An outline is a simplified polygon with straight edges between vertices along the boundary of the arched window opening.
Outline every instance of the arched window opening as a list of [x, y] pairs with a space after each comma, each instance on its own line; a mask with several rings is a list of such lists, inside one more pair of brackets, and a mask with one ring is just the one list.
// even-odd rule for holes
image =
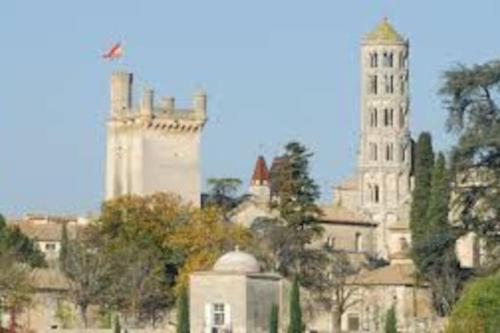
[[378, 56], [377, 52], [372, 52], [374, 53], [371, 53], [369, 57], [370, 57], [370, 66], [371, 68], [375, 68], [378, 67]]
[[385, 75], [384, 80], [385, 78], [385, 93], [390, 94], [392, 94], [394, 91], [394, 76], [392, 75]]
[[379, 203], [380, 199], [380, 194], [379, 187], [378, 185], [374, 185], [373, 190], [373, 200], [375, 203]]
[[377, 161], [378, 157], [378, 151], [377, 144], [373, 143], [371, 143], [369, 144], [370, 154], [370, 160], [375, 161]]
[[378, 80], [377, 75], [370, 75], [369, 78], [369, 93], [372, 94], [378, 94]]
[[354, 248], [356, 252], [361, 252], [362, 250], [362, 236], [360, 232], [357, 232], [355, 235], [355, 241]]
[[393, 143], [390, 143], [386, 145], [386, 160], [389, 161], [393, 161], [394, 151]]
[[391, 52], [384, 52], [383, 55], [383, 63], [384, 67], [393, 67], [393, 53]]
[[378, 123], [378, 110], [376, 108], [372, 108], [370, 112], [370, 126], [373, 127], [377, 127]]

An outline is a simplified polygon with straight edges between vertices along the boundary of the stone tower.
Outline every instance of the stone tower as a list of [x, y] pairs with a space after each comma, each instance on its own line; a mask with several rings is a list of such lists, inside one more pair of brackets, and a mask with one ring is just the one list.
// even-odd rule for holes
[[106, 190], [106, 199], [128, 194], [145, 195], [161, 192], [170, 192], [180, 195], [182, 199], [195, 205], [200, 206], [201, 179], [200, 170], [200, 137], [207, 118], [207, 96], [202, 90], [194, 95], [192, 109], [177, 109], [173, 97], [164, 97], [160, 105], [156, 105], [153, 90], [145, 88], [140, 105], [133, 105], [133, 74], [125, 72], [114, 72], [111, 78], [111, 104], [110, 116], [107, 122]]
[[378, 223], [377, 232], [377, 251], [384, 257], [398, 250], [402, 238], [409, 239], [409, 203], [411, 199], [411, 141], [409, 127], [409, 68], [408, 64], [409, 50], [409, 42], [399, 35], [385, 18], [372, 32], [366, 35], [361, 44], [361, 134], [359, 152], [358, 177], [360, 193], [360, 208], [371, 216], [374, 221]]

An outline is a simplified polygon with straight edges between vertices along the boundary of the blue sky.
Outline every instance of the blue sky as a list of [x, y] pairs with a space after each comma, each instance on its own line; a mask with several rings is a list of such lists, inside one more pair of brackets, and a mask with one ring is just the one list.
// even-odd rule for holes
[[[411, 39], [411, 62], [412, 130], [414, 137], [425, 128], [433, 133], [437, 148], [445, 149], [454, 141], [443, 131], [446, 114], [436, 93], [442, 72], [458, 62], [475, 63], [489, 60], [499, 56], [498, 17], [500, 6], [497, 0], [464, 1], [448, 0], [313, 0], [309, 1], [281, 0], [144, 1], [131, 0], [41, 1], [11, 0], [0, 3], [1, 76], [0, 83], [0, 211], [8, 215], [20, 215], [28, 212], [84, 214], [98, 209], [103, 196], [104, 176], [105, 122], [108, 112], [108, 82], [111, 71], [122, 67], [135, 71], [139, 87], [146, 84], [155, 88], [159, 95], [175, 95], [179, 104], [188, 104], [196, 87], [204, 87], [209, 93], [209, 120], [203, 138], [203, 177], [238, 177], [244, 179], [246, 188], [257, 154], [263, 154], [269, 160], [291, 139], [300, 140], [315, 152], [312, 168], [313, 175], [321, 186], [325, 203], [331, 199], [331, 186], [350, 174], [355, 166], [359, 123], [359, 41], [386, 15], [399, 32]], [[125, 42], [126, 54], [122, 65], [103, 63], [98, 56], [117, 39]]]

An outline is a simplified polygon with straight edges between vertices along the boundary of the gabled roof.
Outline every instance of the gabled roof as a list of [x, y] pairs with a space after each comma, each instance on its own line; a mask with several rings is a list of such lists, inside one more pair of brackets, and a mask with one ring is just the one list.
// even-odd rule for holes
[[259, 156], [256, 162], [252, 178], [252, 184], [268, 184], [270, 179], [269, 175], [269, 171], [266, 164], [265, 160], [263, 156]]
[[371, 32], [366, 35], [364, 41], [372, 43], [383, 43], [387, 44], [396, 43], [396, 44], [405, 43], [405, 39], [401, 36], [389, 22], [387, 18], [384, 18], [382, 22], [378, 24], [376, 28]]

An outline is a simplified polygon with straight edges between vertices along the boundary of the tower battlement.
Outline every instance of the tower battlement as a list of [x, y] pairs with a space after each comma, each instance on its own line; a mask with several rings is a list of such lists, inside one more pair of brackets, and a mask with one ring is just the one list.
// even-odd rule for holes
[[133, 95], [133, 74], [126, 72], [116, 72], [111, 75], [110, 104], [110, 114], [107, 123], [106, 199], [129, 194], [146, 195], [158, 192], [170, 192], [178, 195], [185, 201], [198, 206], [200, 202], [201, 181], [200, 162], [200, 143], [202, 130], [207, 120], [207, 94], [203, 91], [197, 91], [192, 98], [192, 105], [187, 108], [177, 108], [173, 96], [162, 97], [160, 103], [156, 103], [154, 90], [147, 88], [143, 90], [139, 103], [134, 103]]
[[166, 96], [162, 98], [160, 103], [156, 105], [154, 89], [145, 88], [143, 91], [141, 102], [135, 106], [133, 103], [133, 74], [125, 72], [116, 72], [112, 74], [111, 83], [111, 110], [109, 122], [116, 127], [130, 130], [134, 128], [168, 132], [196, 132], [201, 131], [207, 120], [207, 94], [203, 91], [198, 91], [193, 95], [192, 102], [192, 106], [187, 108], [177, 108], [175, 104], [175, 98], [170, 96]]

